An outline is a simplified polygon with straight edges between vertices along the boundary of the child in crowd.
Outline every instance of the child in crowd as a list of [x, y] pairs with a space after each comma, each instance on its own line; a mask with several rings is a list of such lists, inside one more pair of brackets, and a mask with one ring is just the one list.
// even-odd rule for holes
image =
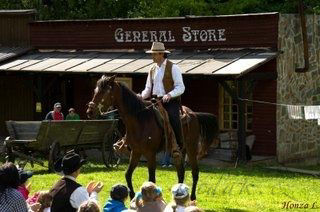
[[166, 209], [165, 207], [165, 212], [184, 212], [186, 207], [190, 205], [194, 204], [194, 202], [191, 202], [190, 199], [189, 192], [189, 188], [187, 185], [180, 183], [173, 186], [171, 191], [172, 193], [173, 201], [167, 205]]
[[139, 212], [150, 212], [148, 211], [157, 212], [161, 212], [165, 209], [166, 205], [166, 204], [162, 197], [162, 190], [161, 188], [156, 186], [153, 182], [146, 182], [142, 184], [141, 191], [136, 193], [136, 197], [132, 200], [131, 205], [131, 209], [135, 209]]
[[51, 202], [52, 204], [52, 199], [53, 199], [49, 192], [50, 191], [42, 191], [38, 192], [39, 194], [37, 201], [37, 202], [41, 204], [41, 207], [39, 211], [37, 212], [50, 212]]
[[38, 212], [50, 212], [51, 202], [52, 204], [52, 199], [53, 199], [49, 192], [50, 191], [41, 191], [37, 192], [31, 197], [27, 200], [27, 203], [30, 205], [37, 203], [40, 203], [41, 205], [41, 207]]
[[185, 212], [203, 212], [203, 210], [195, 206], [189, 206], [185, 208]]
[[28, 198], [28, 196], [30, 192], [31, 188], [31, 183], [28, 184], [28, 179], [32, 177], [33, 173], [30, 171], [26, 171], [22, 169], [17, 170], [19, 171], [20, 180], [19, 181], [18, 191], [22, 194], [26, 201]]
[[111, 188], [110, 195], [111, 198], [108, 199], [103, 209], [104, 212], [122, 212], [127, 211], [127, 208], [126, 208], [124, 203], [128, 197], [129, 190], [125, 185], [121, 184], [116, 184]]
[[98, 205], [95, 201], [89, 200], [84, 202], [83, 202], [78, 209], [78, 212], [99, 212], [101, 211]]

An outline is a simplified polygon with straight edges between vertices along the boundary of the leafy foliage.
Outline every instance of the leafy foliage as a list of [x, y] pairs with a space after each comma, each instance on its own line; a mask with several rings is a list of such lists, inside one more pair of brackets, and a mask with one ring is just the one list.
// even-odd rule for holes
[[[51, 19], [91, 19], [114, 18], [152, 17], [171, 17], [193, 15], [198, 15], [202, 16], [209, 15], [238, 14], [247, 13], [268, 12], [297, 13], [297, 0], [165, 0], [167, 1], [159, 0], [0, 0], [0, 9], [37, 9], [38, 13], [38, 19], [44, 20]], [[320, 0], [304, 0], [307, 13], [313, 13], [320, 14]]]

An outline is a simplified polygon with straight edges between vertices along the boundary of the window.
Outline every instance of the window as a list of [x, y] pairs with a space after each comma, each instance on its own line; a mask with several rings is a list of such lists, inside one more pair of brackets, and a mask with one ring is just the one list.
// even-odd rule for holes
[[[235, 100], [233, 100], [231, 96], [225, 91], [221, 85], [219, 87], [219, 117], [220, 125], [222, 130], [237, 130], [238, 128], [238, 105], [237, 105]], [[252, 130], [252, 117], [253, 107], [252, 102], [246, 102], [245, 115], [245, 122], [247, 132]], [[233, 90], [237, 90], [237, 86], [235, 81], [227, 81], [227, 83], [230, 87]], [[252, 95], [251, 91], [248, 99], [251, 99]]]

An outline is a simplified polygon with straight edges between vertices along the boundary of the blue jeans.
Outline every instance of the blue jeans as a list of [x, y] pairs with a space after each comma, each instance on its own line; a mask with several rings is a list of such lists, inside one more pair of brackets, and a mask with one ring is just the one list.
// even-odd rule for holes
[[171, 161], [170, 153], [169, 152], [165, 152], [162, 160], [162, 165], [166, 165], [166, 166], [170, 165], [170, 159]]

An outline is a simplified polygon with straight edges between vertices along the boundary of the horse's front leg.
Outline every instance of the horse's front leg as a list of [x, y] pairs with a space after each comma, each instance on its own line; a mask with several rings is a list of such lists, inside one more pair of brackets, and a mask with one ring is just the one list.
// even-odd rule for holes
[[185, 168], [184, 164], [185, 152], [182, 152], [182, 156], [177, 158], [174, 158], [173, 161], [177, 171], [178, 179], [178, 183], [182, 183], [184, 182], [185, 174]]
[[147, 163], [148, 167], [149, 179], [150, 182], [156, 183], [155, 170], [156, 172], [156, 153], [152, 154], [151, 153], [148, 157], [147, 155]]
[[190, 164], [192, 171], [193, 184], [192, 185], [191, 200], [196, 200], [196, 190], [199, 177], [199, 169], [198, 164], [197, 157], [195, 152], [188, 151], [189, 164]]
[[135, 195], [135, 193], [132, 184], [132, 175], [139, 162], [141, 155], [141, 153], [136, 153], [138, 152], [131, 151], [129, 165], [127, 170], [125, 174], [126, 179], [128, 187], [130, 190], [130, 198], [133, 199]]

